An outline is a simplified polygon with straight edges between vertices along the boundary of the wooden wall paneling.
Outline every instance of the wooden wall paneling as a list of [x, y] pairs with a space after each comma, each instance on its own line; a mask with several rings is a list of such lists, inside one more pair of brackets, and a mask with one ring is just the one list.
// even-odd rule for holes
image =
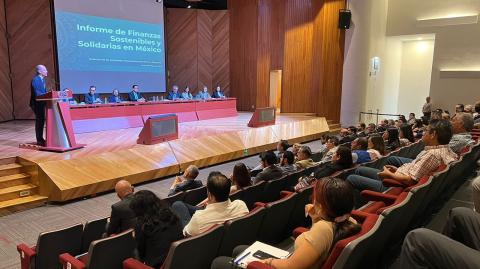
[[271, 0], [258, 0], [258, 12], [257, 49], [257, 64], [256, 68], [257, 70], [256, 93], [256, 107], [260, 108], [263, 107], [267, 107], [269, 104], [270, 72], [271, 68], [271, 53], [272, 49], [270, 31], [273, 27], [272, 22], [272, 8], [273, 4]]
[[4, 0], [0, 0], [0, 104], [2, 104], [0, 107], [0, 122], [2, 121], [13, 120], [13, 112], [12, 93], [10, 77], [10, 71], [8, 50], [7, 35]]
[[285, 1], [269, 0], [269, 6], [271, 10], [270, 21], [270, 26], [269, 32], [270, 36], [271, 56], [270, 55], [271, 63], [271, 70], [283, 70], [284, 52], [285, 24]]
[[49, 78], [47, 84], [53, 85], [55, 80], [54, 42], [52, 38], [52, 17], [49, 0], [36, 0], [34, 5], [31, 1], [5, 0], [6, 15], [6, 19], [8, 27], [10, 59], [12, 78], [12, 86], [15, 114], [15, 119], [29, 119], [33, 118], [33, 113], [29, 107], [30, 93], [30, 82], [35, 73], [34, 67], [39, 64], [45, 64], [49, 71]]
[[197, 50], [198, 43], [197, 32], [197, 11], [190, 9], [167, 9], [166, 22], [167, 50], [167, 65], [169, 73], [169, 79], [167, 84], [170, 90], [173, 84], [177, 84], [183, 91], [183, 87], [188, 85], [194, 94], [199, 87], [198, 83]]
[[214, 87], [216, 85], [220, 85], [224, 91], [227, 96], [232, 96], [230, 89], [230, 69], [229, 46], [230, 33], [229, 32], [229, 15], [228, 11], [208, 11], [215, 14], [213, 18], [212, 25], [213, 40], [212, 45], [213, 68], [212, 70]]
[[214, 14], [205, 10], [197, 10], [197, 31], [198, 43], [197, 50], [198, 80], [197, 84], [200, 90], [203, 86], [207, 86], [211, 92], [214, 85], [212, 84], [213, 74], [212, 75], [213, 66], [212, 50], [213, 44], [212, 21]]
[[323, 19], [322, 25], [318, 25], [319, 27], [318, 31], [322, 31], [323, 39], [321, 43], [323, 46], [321, 59], [323, 66], [320, 72], [322, 73], [322, 92], [317, 109], [317, 113], [335, 122], [339, 122], [340, 118], [343, 70], [344, 53], [345, 31], [338, 28], [338, 11], [345, 8], [345, 0], [326, 0], [320, 12]]
[[282, 112], [314, 112], [317, 103], [318, 93], [313, 92], [312, 82], [313, 30], [312, 17], [313, 19], [311, 0], [286, 0], [285, 13], [285, 37], [284, 54], [283, 77], [282, 100]]
[[229, 1], [230, 25], [230, 85], [231, 95], [237, 97], [237, 109], [241, 111], [247, 111], [254, 110], [256, 100], [256, 80], [257, 50], [257, 1], [244, 0]]

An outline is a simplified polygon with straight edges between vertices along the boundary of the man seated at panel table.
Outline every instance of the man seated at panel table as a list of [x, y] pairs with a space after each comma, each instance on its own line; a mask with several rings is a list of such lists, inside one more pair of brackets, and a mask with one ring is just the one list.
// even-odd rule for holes
[[225, 98], [225, 96], [222, 92], [220, 86], [217, 86], [215, 90], [212, 95], [212, 98]]
[[144, 102], [147, 100], [141, 95], [140, 90], [138, 85], [133, 85], [132, 87], [132, 91], [129, 93], [128, 98], [129, 96], [129, 101], [138, 102]]
[[120, 98], [119, 91], [116, 89], [115, 88], [112, 92], [112, 96], [111, 94], [108, 98], [108, 102], [111, 103], [121, 103], [122, 101], [121, 96]]
[[201, 91], [197, 94], [196, 99], [201, 99], [205, 100], [206, 99], [210, 99], [211, 97], [208, 91], [208, 90], [207, 86], [204, 86], [202, 90], [203, 91]]
[[187, 100], [191, 100], [193, 99], [193, 95], [191, 94], [190, 89], [188, 86], [186, 86], [183, 93], [181, 94], [181, 98]]
[[182, 99], [182, 97], [180, 93], [178, 92], [179, 88], [177, 85], [173, 85], [172, 88], [172, 89], [169, 93], [167, 97], [168, 100], [173, 100]]
[[101, 103], [101, 101], [98, 94], [96, 94], [96, 87], [94, 86], [90, 86], [89, 91], [86, 95], [85, 93], [85, 103], [88, 104]]

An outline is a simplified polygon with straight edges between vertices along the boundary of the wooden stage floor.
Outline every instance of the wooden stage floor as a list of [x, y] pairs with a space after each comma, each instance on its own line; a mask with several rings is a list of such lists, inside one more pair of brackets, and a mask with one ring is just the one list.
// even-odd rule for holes
[[0, 124], [0, 159], [17, 156], [36, 167], [32, 173], [40, 187], [40, 194], [48, 196], [51, 201], [64, 201], [110, 190], [119, 179], [128, 179], [134, 184], [179, 173], [191, 164], [203, 167], [256, 154], [265, 150], [274, 149], [279, 139], [288, 139], [291, 143], [308, 141], [317, 139], [329, 130], [326, 118], [302, 114], [279, 114], [275, 125], [258, 128], [246, 127], [252, 113], [240, 113], [237, 117], [224, 118], [184, 123], [179, 124], [179, 139], [155, 145], [137, 145], [136, 140], [141, 128], [137, 128], [79, 134], [76, 135], [78, 143], [87, 144], [84, 149], [63, 153], [53, 153], [19, 148], [17, 144], [34, 141], [34, 121], [13, 121]]

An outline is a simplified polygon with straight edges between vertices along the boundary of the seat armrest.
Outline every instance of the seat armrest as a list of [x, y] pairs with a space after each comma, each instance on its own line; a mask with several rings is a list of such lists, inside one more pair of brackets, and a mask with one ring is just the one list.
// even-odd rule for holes
[[357, 210], [352, 210], [351, 215], [358, 223], [362, 223], [366, 218], [372, 214], [365, 212]]
[[86, 269], [86, 265], [82, 262], [78, 260], [74, 257], [71, 255], [67, 253], [62, 253], [64, 254], [59, 255], [59, 260], [62, 265], [62, 268], [65, 269]]
[[270, 266], [260, 262], [256, 261], [249, 263], [247, 267], [247, 269], [274, 269], [274, 268]]
[[123, 269], [155, 269], [151, 267], [147, 265], [146, 265], [139, 261], [133, 258], [130, 258], [123, 261]]
[[397, 196], [389, 194], [376, 192], [375, 191], [365, 190], [361, 192], [362, 199], [363, 198], [369, 201], [379, 201], [383, 202], [387, 205], [393, 204], [395, 201], [397, 197]]
[[296, 238], [299, 236], [303, 233], [309, 231], [309, 229], [304, 227], [298, 227], [293, 230], [292, 235], [295, 239]]
[[260, 202], [255, 202], [254, 205], [256, 207], [265, 207], [266, 203]]
[[398, 181], [393, 179], [387, 178], [386, 179], [382, 179], [384, 180], [382, 181], [384, 186], [389, 187], [405, 187], [405, 185]]
[[34, 259], [36, 255], [36, 251], [34, 250], [34, 246], [33, 248], [29, 247], [25, 244], [21, 244], [17, 245], [17, 251], [18, 251], [20, 255], [21, 265], [21, 269], [29, 269], [33, 263], [33, 259]]
[[293, 192], [289, 191], [281, 191], [280, 194], [280, 198], [284, 198], [289, 196], [293, 194]]

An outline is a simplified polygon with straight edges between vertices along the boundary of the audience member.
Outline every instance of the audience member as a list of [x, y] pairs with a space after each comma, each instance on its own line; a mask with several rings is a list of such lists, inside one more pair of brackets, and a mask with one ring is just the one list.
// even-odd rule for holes
[[373, 135], [369, 137], [368, 142], [368, 150], [367, 150], [370, 155], [371, 160], [376, 160], [382, 157], [386, 154], [385, 151], [385, 143], [382, 137], [378, 135]]
[[130, 206], [133, 196], [134, 188], [128, 181], [124, 180], [119, 180], [115, 186], [115, 190], [117, 195], [120, 199], [120, 201], [112, 205], [111, 208], [110, 222], [107, 226], [106, 233], [109, 236], [113, 234], [117, 234], [129, 229], [135, 227], [136, 221], [135, 215]]
[[395, 120], [391, 119], [389, 119], [388, 122], [388, 126], [389, 128], [393, 128], [396, 127], [395, 124]]
[[293, 152], [287, 151], [282, 155], [282, 158], [280, 162], [280, 167], [282, 170], [284, 174], [289, 174], [295, 172], [297, 169], [295, 165], [294, 166], [295, 160], [295, 158]]
[[432, 112], [431, 120], [436, 120], [443, 119], [443, 115], [442, 117], [443, 111], [438, 109]]
[[407, 124], [404, 124], [400, 126], [399, 137], [400, 147], [408, 146], [409, 145], [415, 142], [415, 140], [412, 128], [411, 126]]
[[255, 184], [262, 181], [267, 181], [277, 179], [283, 176], [283, 171], [277, 166], [276, 165], [277, 161], [277, 157], [276, 156], [273, 152], [269, 151], [268, 152], [264, 152], [260, 154], [261, 162], [263, 169], [260, 173], [258, 173], [254, 179]]
[[303, 169], [315, 166], [316, 164], [311, 158], [312, 153], [310, 147], [303, 145], [305, 146], [300, 147], [300, 148], [297, 155], [297, 160], [295, 163], [295, 167], [296, 165], [297, 169]]
[[357, 138], [353, 141], [351, 146], [352, 152], [353, 163], [360, 164], [362, 164], [371, 161], [370, 153], [366, 150], [368, 150], [368, 142], [367, 138], [363, 137], [359, 137], [361, 138]]
[[196, 97], [196, 99], [204, 99], [202, 100], [210, 99], [211, 97], [208, 91], [208, 90], [207, 86], [204, 86], [202, 90], [203, 91], [199, 91]]
[[475, 124], [479, 124], [480, 122], [480, 101], [475, 104], [475, 113], [473, 114], [474, 118], [474, 120]]
[[298, 152], [299, 150], [302, 145], [299, 143], [295, 143], [292, 147], [292, 152], [293, 152], [295, 157], [295, 161], [297, 160], [298, 156]]
[[435, 268], [439, 269], [462, 268], [480, 268], [480, 215], [467, 208], [453, 208], [449, 213], [448, 219], [442, 234], [423, 228], [413, 230], [408, 233], [404, 240], [397, 268]]
[[447, 165], [457, 159], [457, 155], [449, 148], [448, 144], [452, 136], [452, 128], [450, 122], [443, 120], [432, 120], [424, 134], [423, 141], [426, 145], [425, 150], [421, 152], [413, 162], [403, 164], [400, 168], [390, 165], [386, 165], [382, 171], [377, 169], [366, 167], [360, 167], [356, 169], [355, 174], [347, 177], [347, 181], [351, 183], [354, 188], [361, 190], [365, 189], [382, 192], [388, 189], [382, 183], [382, 179], [387, 178], [394, 179], [406, 185], [414, 185], [419, 179], [436, 171], [441, 164]]
[[89, 91], [88, 93], [84, 95], [84, 100], [86, 104], [90, 104], [101, 103], [101, 102], [100, 98], [98, 94], [96, 94], [96, 88], [95, 86], [91, 86], [89, 87]]
[[168, 100], [174, 100], [181, 99], [182, 97], [180, 93], [178, 92], [179, 88], [177, 85], [173, 85], [172, 88], [172, 89], [169, 93], [167, 97]]
[[409, 116], [408, 122], [406, 122], [410, 125], [414, 125], [415, 124], [417, 119], [415, 117], [415, 113], [410, 113]]
[[233, 172], [230, 178], [232, 182], [232, 185], [230, 189], [230, 194], [243, 189], [247, 187], [252, 185], [250, 174], [245, 164], [243, 163], [236, 163], [233, 169]]
[[[315, 187], [314, 199], [313, 204], [306, 205], [305, 209], [306, 213], [311, 217], [313, 224], [310, 230], [296, 237], [294, 251], [292, 255], [285, 259], [278, 259], [270, 258], [260, 261], [274, 268], [280, 269], [319, 268], [326, 259], [333, 245], [337, 242], [343, 239], [359, 232], [361, 228], [350, 216], [352, 210], [354, 206], [354, 201], [352, 188], [344, 180], [330, 177], [322, 180], [318, 180]], [[218, 257], [212, 264], [212, 269], [234, 268], [238, 268], [230, 263], [231, 258], [227, 257]], [[233, 255], [237, 256], [247, 248], [247, 246], [240, 246], [234, 249]]]
[[474, 121], [472, 115], [468, 113], [458, 113], [452, 118], [451, 122], [453, 131], [453, 135], [450, 141], [449, 146], [455, 153], [460, 154], [463, 148], [471, 146], [476, 142], [472, 139], [472, 135], [470, 133], [473, 129], [474, 125]]
[[399, 132], [397, 128], [393, 128], [389, 127], [383, 134], [383, 138], [386, 142], [386, 149], [389, 151], [393, 151], [400, 147], [399, 134]]
[[426, 97], [426, 103], [423, 105], [422, 110], [423, 115], [427, 122], [430, 120], [432, 111], [433, 109], [431, 102], [431, 98], [430, 97]]
[[375, 133], [377, 132], [377, 128], [375, 124], [373, 123], [369, 123], [367, 128], [366, 131], [366, 135], [370, 135]]
[[359, 123], [359, 126], [357, 128], [357, 137], [363, 137], [367, 136], [367, 131], [366, 124], [364, 123]]
[[111, 103], [121, 103], [122, 101], [121, 96], [120, 98], [119, 91], [116, 89], [115, 88], [112, 92], [112, 93], [108, 98], [108, 102]]
[[138, 85], [132, 85], [132, 91], [128, 94], [129, 100], [129, 101], [136, 102], [144, 102], [147, 100], [141, 95], [140, 90]]
[[194, 165], [190, 165], [184, 172], [183, 176], [177, 176], [171, 186], [170, 189], [168, 196], [171, 196], [179, 192], [186, 191], [188, 190], [197, 188], [203, 186], [202, 181], [196, 179], [199, 174], [199, 172], [198, 168]]
[[349, 127], [341, 130], [340, 133], [339, 143], [341, 144], [348, 143], [352, 142], [356, 137], [357, 139], [356, 130], [357, 130], [356, 127], [352, 126]]
[[134, 213], [137, 219], [137, 223], [135, 229], [135, 237], [137, 244], [138, 258], [147, 265], [156, 268], [160, 267], [163, 263], [169, 251], [171, 243], [183, 239], [182, 228], [179, 218], [172, 211], [166, 203], [158, 198], [154, 193], [148, 190], [141, 190], [134, 194], [130, 204], [130, 208]]
[[208, 197], [205, 209], [190, 205], [180, 201], [176, 201], [172, 206], [172, 210], [178, 215], [183, 226], [183, 234], [186, 236], [192, 236], [197, 235], [209, 229], [214, 225], [223, 223], [227, 220], [243, 216], [249, 213], [249, 211], [246, 205], [243, 201], [239, 200], [230, 201], [229, 197], [231, 185], [231, 181], [224, 175], [219, 172], [214, 171], [209, 174], [207, 181], [207, 195]]
[[287, 140], [280, 140], [277, 144], [276, 149], [277, 147], [277, 156], [278, 160], [281, 160], [283, 158], [283, 154], [287, 151], [290, 146]]
[[455, 113], [459, 113], [464, 112], [464, 104], [457, 104], [455, 107]]
[[326, 147], [326, 152], [323, 156], [321, 162], [322, 163], [331, 161], [339, 145], [339, 141], [337, 137], [332, 136], [327, 140]]
[[423, 135], [424, 129], [424, 125], [422, 120], [421, 119], [417, 119], [415, 123], [412, 127], [415, 139], [416, 138], [421, 138]]
[[222, 92], [220, 86], [217, 86], [215, 90], [212, 95], [212, 98], [225, 98], [225, 96]]
[[193, 95], [191, 94], [189, 86], [186, 86], [184, 90], [181, 95], [181, 98], [185, 100], [191, 100], [193, 99]]
[[314, 176], [317, 180], [331, 175], [336, 172], [353, 167], [352, 151], [348, 147], [344, 146], [339, 146], [338, 149], [334, 155], [331, 162], [319, 168], [314, 172]]

